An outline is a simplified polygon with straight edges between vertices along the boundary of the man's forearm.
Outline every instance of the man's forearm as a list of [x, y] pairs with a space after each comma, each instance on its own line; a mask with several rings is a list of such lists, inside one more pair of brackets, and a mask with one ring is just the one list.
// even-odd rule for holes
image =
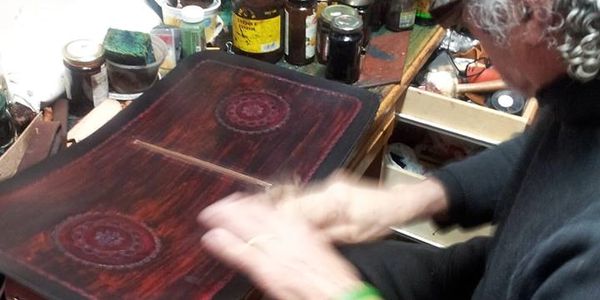
[[418, 183], [407, 185], [398, 185], [389, 189], [389, 198], [382, 204], [386, 206], [379, 209], [386, 215], [385, 222], [391, 225], [398, 225], [417, 220], [425, 219], [446, 214], [449, 204], [447, 196], [443, 186], [441, 182], [434, 178], [429, 178]]

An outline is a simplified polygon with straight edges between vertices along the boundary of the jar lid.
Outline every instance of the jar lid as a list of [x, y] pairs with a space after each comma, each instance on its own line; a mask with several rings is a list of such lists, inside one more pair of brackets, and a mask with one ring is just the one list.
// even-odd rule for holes
[[202, 7], [194, 5], [189, 5], [184, 7], [183, 7], [181, 11], [182, 21], [188, 23], [198, 23], [203, 21], [204, 17], [204, 10]]
[[525, 105], [525, 97], [519, 93], [511, 90], [500, 90], [491, 95], [487, 102], [488, 106], [497, 110], [505, 112], [512, 114], [520, 114], [523, 109]]
[[374, 3], [374, 0], [341, 0], [340, 3], [354, 7], [368, 6]]
[[321, 15], [322, 19], [327, 23], [331, 23], [334, 18], [339, 16], [344, 15], [358, 16], [358, 12], [353, 8], [349, 6], [343, 5], [338, 5], [340, 4], [336, 5], [332, 5], [325, 7], [321, 13]]
[[347, 15], [343, 15], [334, 18], [332, 24], [332, 30], [346, 33], [361, 32], [363, 24], [362, 19], [356, 16]]
[[63, 57], [65, 61], [72, 65], [79, 66], [91, 66], [101, 64], [103, 61], [104, 50], [101, 44], [88, 39], [82, 39], [68, 42], [63, 49]]

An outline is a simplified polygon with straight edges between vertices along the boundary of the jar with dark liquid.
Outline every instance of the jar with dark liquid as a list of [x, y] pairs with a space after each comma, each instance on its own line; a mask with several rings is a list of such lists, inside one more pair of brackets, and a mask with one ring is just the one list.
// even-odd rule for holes
[[415, 22], [416, 10], [416, 2], [413, 0], [390, 0], [389, 3], [385, 21], [386, 28], [392, 31], [399, 31], [408, 30], [412, 28]]
[[364, 51], [369, 44], [371, 34], [371, 30], [369, 24], [371, 23], [372, 13], [372, 6], [375, 0], [340, 0], [340, 3], [350, 6], [356, 9], [359, 15], [361, 16], [363, 25], [363, 38], [362, 45]]
[[317, 29], [317, 59], [319, 63], [323, 64], [327, 63], [327, 57], [329, 49], [329, 36], [331, 29], [331, 23], [334, 18], [342, 15], [346, 15], [359, 16], [357, 11], [353, 8], [345, 5], [331, 5], [325, 8], [324, 8], [318, 20]]
[[101, 102], [108, 98], [108, 82], [107, 73], [105, 65], [104, 53], [103, 46], [90, 40], [83, 39], [74, 41], [67, 44], [63, 50], [63, 61], [66, 68], [64, 79], [66, 95], [69, 100], [69, 113], [76, 116], [81, 117], [85, 115]]
[[283, 2], [280, 0], [232, 0], [232, 22], [233, 44], [233, 51], [238, 54], [269, 62], [274, 63], [280, 60], [283, 54], [283, 38], [284, 34], [283, 17]]
[[287, 0], [285, 4], [285, 60], [289, 63], [295, 65], [305, 65], [311, 63], [314, 59], [315, 55], [317, 26], [316, 7], [317, 3], [316, 0]]
[[383, 26], [385, 18], [386, 12], [385, 14], [386, 6], [386, 0], [373, 0], [373, 2], [371, 6], [371, 12], [372, 14], [370, 19], [370, 23], [369, 25], [372, 32], [376, 32], [377, 31]]
[[15, 128], [13, 125], [12, 120], [8, 111], [9, 94], [6, 82], [3, 76], [2, 70], [0, 68], [0, 155], [2, 155], [13, 143], [16, 137]]
[[344, 82], [349, 84], [355, 82], [359, 79], [360, 71], [360, 66], [361, 46], [363, 37], [362, 28], [364, 26], [362, 21], [359, 17], [347, 15], [342, 15], [333, 19], [331, 30], [329, 37], [329, 47], [328, 60], [326, 70], [326, 78]]

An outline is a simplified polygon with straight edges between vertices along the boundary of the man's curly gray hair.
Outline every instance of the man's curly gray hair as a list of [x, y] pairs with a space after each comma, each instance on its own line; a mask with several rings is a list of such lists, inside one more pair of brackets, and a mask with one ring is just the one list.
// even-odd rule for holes
[[[574, 79], [585, 82], [596, 78], [600, 70], [600, 1], [594, 0], [554, 0], [554, 5], [538, 13], [538, 17], [544, 15], [548, 22], [547, 38], [550, 47], [556, 47], [565, 60], [568, 67], [567, 72]], [[504, 43], [508, 32], [512, 27], [519, 24], [527, 13], [527, 8], [523, 1], [507, 0], [470, 0], [469, 10], [468, 12], [475, 24], [495, 37], [497, 43]], [[551, 35], [558, 32], [563, 34], [561, 40], [555, 40]]]

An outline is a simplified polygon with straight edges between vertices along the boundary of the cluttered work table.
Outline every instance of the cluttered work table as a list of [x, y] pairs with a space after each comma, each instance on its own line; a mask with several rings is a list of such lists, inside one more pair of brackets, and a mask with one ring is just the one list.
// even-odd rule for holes
[[[397, 48], [406, 47], [406, 52], [398, 53], [398, 56], [403, 56], [404, 68], [401, 74], [401, 82], [392, 83], [364, 88], [380, 96], [380, 104], [372, 124], [360, 142], [347, 163], [346, 168], [356, 174], [363, 174], [371, 165], [374, 170], [378, 169], [382, 152], [393, 130], [396, 111], [408, 87], [430, 56], [437, 48], [445, 33], [441, 27], [433, 26], [423, 26], [415, 25], [410, 32], [392, 33], [388, 32], [384, 34], [410, 36], [409, 40], [405, 38], [398, 39], [406, 44], [407, 40], [409, 45], [401, 45]], [[102, 124], [96, 123], [85, 127], [73, 134], [80, 136], [87, 136]], [[310, 74], [319, 71], [314, 71], [314, 67], [302, 68], [295, 68], [280, 62], [281, 66], [296, 70], [300, 72]], [[113, 112], [119, 110], [118, 106], [113, 105]], [[102, 123], [108, 119], [100, 117]], [[97, 113], [92, 110], [92, 114]], [[317, 65], [316, 61], [313, 65]]]
[[[347, 169], [357, 174], [362, 174], [375, 162], [373, 169], [377, 169], [380, 156], [393, 130], [396, 110], [411, 82], [440, 42], [444, 35], [444, 30], [439, 27], [426, 27], [416, 25], [410, 33], [410, 40], [404, 60], [404, 69], [402, 73], [401, 82], [368, 88], [368, 90], [380, 96], [381, 99], [378, 110], [370, 128], [359, 144], [347, 165]], [[91, 112], [90, 116], [93, 120], [89, 123], [83, 124], [69, 132], [69, 136], [78, 140], [91, 134], [105, 123], [115, 114], [124, 107], [114, 102], [99, 109]], [[23, 137], [16, 142], [15, 149], [7, 154], [11, 158], [5, 158], [1, 165], [5, 167], [0, 173], [1, 177], [8, 177], [14, 175], [23, 156], [28, 142], [28, 137]], [[104, 109], [108, 107], [108, 113]]]
[[[209, 204], [235, 191], [255, 192], [267, 189], [285, 179], [296, 180], [300, 183], [323, 178], [341, 166], [362, 174], [380, 155], [393, 129], [396, 108], [411, 81], [444, 35], [440, 28], [415, 26], [411, 32], [392, 34], [403, 37], [405, 52], [396, 53], [404, 62], [402, 77], [399, 81], [359, 88], [309, 76], [220, 51], [207, 51], [190, 57], [123, 110], [119, 101], [103, 102], [80, 120], [80, 124], [106, 103], [116, 103], [111, 116], [98, 118], [109, 123], [102, 127], [100, 122], [78, 133], [95, 133], [56, 155], [23, 171], [11, 180], [0, 184], [0, 217], [3, 221], [0, 244], [0, 270], [10, 278], [7, 293], [14, 298], [36, 299], [40, 296], [51, 299], [124, 298], [140, 299], [159, 298], [216, 298], [222, 292], [240, 290], [231, 286], [233, 272], [208, 255], [198, 244], [202, 231], [196, 223], [196, 215]], [[24, 132], [2, 159], [11, 158], [14, 168], [29, 151]], [[262, 102], [273, 113], [260, 125], [239, 117], [255, 114]], [[39, 135], [42, 127], [29, 126], [30, 135]], [[55, 144], [45, 144], [46, 153], [50, 153]], [[254, 103], [245, 110], [236, 110], [246, 103]]]

